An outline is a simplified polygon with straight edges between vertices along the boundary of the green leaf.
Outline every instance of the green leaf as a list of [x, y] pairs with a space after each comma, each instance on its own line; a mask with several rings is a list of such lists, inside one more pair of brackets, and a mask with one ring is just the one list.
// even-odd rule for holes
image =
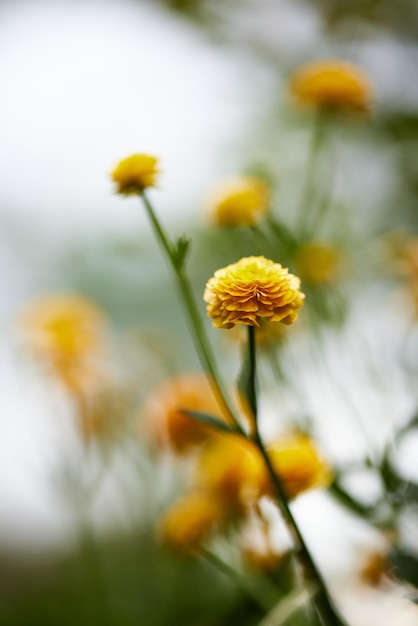
[[218, 418], [208, 414], [196, 411], [180, 408], [181, 412], [197, 420], [206, 425], [218, 430], [225, 432], [234, 433], [240, 432]]
[[173, 246], [173, 260], [175, 264], [177, 269], [181, 269], [183, 266], [190, 248], [191, 240], [188, 236], [182, 235]]
[[418, 589], [418, 557], [412, 553], [402, 550], [394, 550], [389, 556], [389, 561], [394, 570], [394, 574], [400, 579], [409, 583]]
[[416, 412], [406, 424], [396, 433], [395, 437], [397, 442], [399, 442], [402, 438], [413, 430], [418, 428], [418, 411], [416, 411]]
[[289, 618], [299, 609], [309, 602], [314, 596], [318, 590], [317, 585], [313, 583], [310, 584], [306, 583], [303, 587], [295, 589], [280, 600], [261, 622], [256, 626], [280, 626], [291, 622], [288, 622]]

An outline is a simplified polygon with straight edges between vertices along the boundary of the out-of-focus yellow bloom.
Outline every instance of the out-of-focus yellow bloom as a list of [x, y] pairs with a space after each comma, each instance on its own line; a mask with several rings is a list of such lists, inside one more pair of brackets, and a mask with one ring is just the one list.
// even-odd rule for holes
[[288, 269], [262, 256], [245, 257], [235, 263], [216, 271], [214, 275], [207, 283], [203, 298], [207, 304], [207, 312], [212, 321], [213, 326], [217, 328], [231, 328], [237, 324], [242, 324], [259, 327], [263, 319], [272, 322], [281, 322], [285, 324], [292, 324], [297, 318], [299, 310], [303, 304], [305, 295], [300, 291], [300, 278], [288, 273]]
[[382, 583], [382, 581], [387, 574], [390, 568], [388, 557], [388, 554], [381, 551], [377, 551], [371, 552], [371, 551], [364, 555], [364, 556], [360, 571], [360, 576], [362, 581], [367, 584], [375, 587]]
[[89, 375], [91, 361], [99, 352], [104, 340], [105, 316], [97, 306], [85, 298], [75, 294], [41, 296], [29, 304], [21, 317], [23, 332], [26, 342], [37, 358], [50, 365], [66, 384], [71, 387], [76, 386], [81, 377]]
[[154, 156], [146, 154], [134, 154], [120, 161], [111, 174], [111, 179], [117, 184], [116, 192], [123, 195], [129, 195], [141, 193], [145, 188], [155, 186], [159, 172], [158, 167], [158, 159]]
[[323, 111], [349, 113], [363, 113], [370, 108], [373, 94], [373, 89], [368, 76], [360, 69], [354, 65], [337, 60], [323, 60], [306, 64], [296, 71], [291, 81], [291, 91], [299, 103], [306, 106], [316, 108]]
[[184, 413], [183, 409], [201, 412], [223, 419], [223, 415], [206, 376], [199, 374], [186, 374], [165, 381], [156, 387], [147, 399], [140, 416], [145, 420], [151, 441], [159, 448], [168, 446], [174, 451], [180, 454], [188, 452], [192, 448], [213, 436], [214, 430], [195, 419]]
[[159, 525], [159, 534], [164, 544], [177, 551], [186, 553], [196, 551], [203, 547], [204, 543], [222, 526], [224, 514], [223, 506], [214, 493], [204, 492], [191, 492], [168, 510]]
[[[325, 487], [329, 485], [333, 477], [333, 473], [331, 467], [320, 455], [313, 442], [309, 437], [299, 434], [293, 434], [281, 437], [269, 445], [267, 449], [274, 468], [281, 481], [287, 497], [291, 499], [308, 490]], [[261, 492], [267, 495], [275, 494], [274, 485], [266, 470], [261, 487]]]
[[220, 227], [252, 226], [260, 222], [268, 210], [270, 203], [270, 191], [268, 185], [262, 180], [253, 176], [243, 176], [225, 182], [215, 189], [209, 200], [211, 214], [215, 223]]
[[304, 282], [315, 285], [323, 284], [331, 281], [336, 278], [341, 267], [342, 254], [335, 246], [318, 242], [312, 242], [300, 246], [296, 254], [295, 263], [299, 274]]
[[254, 444], [248, 440], [234, 435], [232, 436], [219, 436], [213, 439], [203, 450], [200, 456], [197, 468], [196, 477], [197, 487], [216, 493], [229, 511], [231, 515], [242, 515], [248, 508], [256, 502], [259, 496], [259, 487], [264, 468], [262, 458]]
[[268, 547], [244, 546], [241, 552], [245, 565], [255, 571], [264, 574], [271, 574], [277, 571], [284, 559], [284, 554], [276, 551]]

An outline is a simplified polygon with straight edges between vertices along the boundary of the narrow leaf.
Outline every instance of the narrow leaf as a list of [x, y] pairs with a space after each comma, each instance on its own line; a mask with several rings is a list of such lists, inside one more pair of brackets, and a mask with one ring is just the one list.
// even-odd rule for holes
[[197, 420], [206, 425], [218, 430], [225, 432], [234, 433], [240, 432], [218, 418], [201, 412], [180, 408], [181, 412]]
[[286, 623], [293, 614], [310, 600], [314, 596], [317, 591], [317, 586], [314, 584], [305, 584], [302, 588], [298, 588], [289, 593], [276, 604], [270, 612], [257, 626], [281, 626]]

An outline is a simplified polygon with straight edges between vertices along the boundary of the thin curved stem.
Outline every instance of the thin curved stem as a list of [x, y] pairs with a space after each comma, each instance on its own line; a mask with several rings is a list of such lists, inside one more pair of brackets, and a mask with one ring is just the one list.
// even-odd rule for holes
[[276, 491], [280, 507], [286, 524], [292, 536], [295, 545], [298, 549], [298, 555], [306, 576], [309, 581], [315, 582], [318, 587], [318, 592], [313, 603], [324, 626], [345, 626], [332, 603], [322, 576], [311, 555], [308, 547], [290, 508], [287, 496], [280, 479], [275, 470], [261, 437], [258, 427], [256, 393], [256, 354], [255, 327], [248, 326], [249, 361], [250, 372], [248, 383], [249, 399], [253, 398], [252, 406], [255, 418], [255, 422], [252, 434], [252, 439], [259, 451], [264, 461]]
[[174, 257], [174, 248], [165, 233], [145, 192], [141, 192], [141, 197], [157, 239], [165, 253], [168, 259], [176, 277], [178, 289], [184, 306], [189, 318], [193, 332], [192, 335], [196, 350], [203, 368], [208, 375], [211, 386], [220, 404], [237, 430], [243, 435], [244, 432], [227, 399], [227, 395], [217, 368], [216, 362], [211, 347], [201, 320], [199, 312], [191, 287], [190, 282], [185, 272], [183, 265], [178, 263]]

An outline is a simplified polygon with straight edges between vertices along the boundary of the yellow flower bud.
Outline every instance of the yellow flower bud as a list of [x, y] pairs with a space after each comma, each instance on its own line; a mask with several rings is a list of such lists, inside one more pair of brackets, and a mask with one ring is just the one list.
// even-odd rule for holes
[[296, 71], [291, 80], [290, 88], [292, 93], [298, 102], [302, 105], [328, 112], [355, 113], [364, 113], [369, 109], [372, 101], [373, 89], [370, 81], [367, 75], [355, 65], [337, 60], [323, 60], [306, 64]]
[[270, 203], [270, 191], [268, 186], [264, 181], [253, 176], [243, 176], [225, 182], [215, 189], [209, 201], [212, 218], [216, 225], [223, 227], [252, 226], [260, 222], [268, 210]]
[[146, 188], [155, 186], [159, 174], [158, 165], [158, 159], [154, 156], [143, 154], [134, 154], [120, 161], [111, 174], [111, 178], [116, 184], [116, 189], [117, 193], [124, 195], [140, 194]]

